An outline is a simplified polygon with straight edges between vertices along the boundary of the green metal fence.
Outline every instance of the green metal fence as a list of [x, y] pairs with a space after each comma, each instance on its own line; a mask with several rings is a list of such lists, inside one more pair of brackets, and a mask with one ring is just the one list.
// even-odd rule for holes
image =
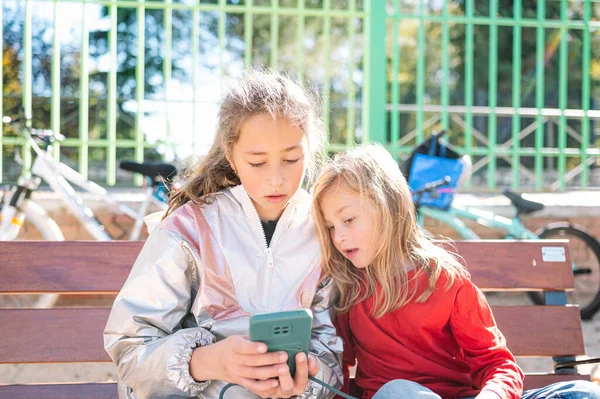
[[[62, 150], [70, 148], [77, 150], [78, 170], [87, 176], [90, 169], [89, 152], [94, 149], [104, 149], [107, 186], [117, 183], [118, 149], [133, 149], [130, 157], [139, 162], [143, 161], [145, 149], [170, 148], [190, 145], [196, 149], [195, 140], [201, 135], [212, 135], [211, 128], [193, 112], [189, 120], [189, 136], [175, 139], [172, 123], [166, 114], [162, 139], [152, 143], [147, 142], [143, 129], [144, 103], [150, 101], [144, 90], [149, 78], [145, 70], [145, 56], [150, 46], [159, 47], [162, 54], [162, 100], [165, 110], [184, 103], [191, 104], [194, 110], [209, 103], [218, 104], [224, 91], [210, 99], [200, 99], [203, 89], [196, 66], [206, 57], [217, 57], [216, 66], [212, 71], [214, 79], [223, 81], [227, 76], [234, 75], [244, 66], [262, 65], [287, 71], [318, 86], [321, 94], [324, 119], [336, 141], [342, 141], [341, 145], [331, 148], [341, 148], [353, 142], [357, 125], [366, 119], [359, 114], [369, 109], [357, 107], [357, 93], [362, 91], [354, 76], [356, 71], [368, 70], [368, 42], [356, 39], [368, 37], [369, 21], [366, 17], [370, 5], [360, 0], [265, 0], [163, 1], [141, 0], [14, 0], [23, 5], [22, 103], [27, 112], [35, 111], [33, 89], [32, 61], [36, 55], [32, 51], [32, 7], [53, 4], [53, 38], [50, 68], [51, 83], [50, 116], [47, 126], [60, 133], [64, 115], [60, 114], [65, 102], [61, 92], [61, 75], [65, 69], [61, 64], [61, 41], [59, 25], [75, 15], [82, 20], [77, 34], [81, 35], [77, 67], [79, 71], [77, 101], [78, 125], [76, 134], [70, 134], [61, 145]], [[90, 100], [90, 27], [96, 21], [90, 21], [88, 10], [99, 8], [107, 12], [107, 52], [104, 58], [108, 59], [109, 67], [104, 82], [106, 94], [101, 101], [106, 118], [105, 137], [91, 138], [90, 111], [92, 107]], [[136, 44], [135, 75], [136, 86], [133, 98], [120, 98], [117, 79], [123, 68], [117, 60], [122, 50], [118, 41], [119, 19], [133, 10], [137, 28], [131, 34]], [[191, 98], [181, 100], [172, 97], [170, 87], [173, 83], [174, 48], [177, 44], [189, 46], [191, 67], [185, 68], [192, 90]], [[126, 100], [132, 100], [138, 109], [133, 114], [134, 136], [126, 139], [118, 138], [117, 120], [120, 106]], [[149, 44], [147, 21], [150, 13], [162, 19], [160, 43]], [[212, 22], [218, 43], [216, 54], [202, 51], [201, 34], [210, 30]], [[174, 43], [174, 34], [179, 32], [173, 25], [176, 15], [190, 25], [187, 36]], [[22, 146], [23, 139], [0, 133], [0, 146]], [[232, 40], [242, 41], [243, 53], [238, 57], [230, 47]], [[27, 170], [31, 163], [30, 151], [23, 146], [23, 170]], [[59, 8], [70, 4], [69, 15], [62, 15]], [[240, 66], [232, 71], [231, 64]], [[280, 38], [287, 38], [286, 43], [281, 43]], [[292, 34], [289, 25], [295, 25]], [[343, 48], [344, 54], [336, 56]], [[269, 38], [264, 41], [265, 31]], [[37, 124], [44, 124], [43, 118]]]
[[[18, 61], [20, 87], [11, 90], [7, 81], [3, 81], [0, 111], [7, 111], [17, 95], [28, 112], [47, 108], [47, 115], [38, 116], [36, 123], [67, 135], [61, 147], [84, 175], [92, 175], [100, 158], [107, 186], [120, 182], [116, 164], [122, 157], [143, 161], [154, 153], [185, 146], [199, 151], [199, 138], [213, 132], [196, 110], [209, 105], [216, 107], [225, 89], [211, 97], [205, 94], [206, 83], [197, 65], [210, 64], [213, 79], [224, 83], [227, 77], [236, 75], [243, 66], [263, 64], [295, 74], [315, 84], [321, 93], [324, 118], [330, 134], [332, 152], [352, 145], [356, 141], [377, 140], [400, 159], [435, 129], [448, 129], [451, 142], [474, 159], [473, 189], [495, 189], [505, 184], [504, 174], [514, 189], [558, 190], [589, 187], [599, 155], [598, 127], [600, 91], [595, 63], [600, 56], [600, 3], [594, 1], [540, 0], [532, 11], [522, 1], [332, 0], [4, 0], [0, 9], [0, 19], [5, 23], [13, 9], [21, 7], [22, 33]], [[13, 132], [0, 128], [0, 177], [12, 179], [2, 167], [11, 164], [7, 148], [21, 148], [25, 171], [31, 163], [30, 152]], [[35, 9], [51, 7], [47, 62], [33, 51], [37, 45]], [[75, 14], [78, 18], [78, 47], [70, 56], [77, 61], [66, 66], [64, 44], [70, 40], [59, 28]], [[151, 117], [145, 107], [149, 102], [162, 104], [161, 139], [150, 140], [144, 123]], [[175, 127], [171, 110], [191, 106], [184, 135]], [[75, 90], [67, 94], [65, 73], [76, 70]], [[102, 10], [103, 29], [97, 28], [89, 10]], [[136, 87], [125, 90], [122, 76], [129, 72], [134, 78]], [[180, 97], [173, 93], [184, 83], [191, 87], [191, 95]], [[47, 68], [47, 91], [40, 82], [43, 69]], [[69, 106], [78, 119], [67, 126]], [[3, 33], [0, 25], [0, 40], [7, 46], [8, 31]], [[103, 62], [106, 73], [90, 72]], [[161, 86], [158, 94], [149, 90]]]
[[[499, 0], [451, 2], [438, 2], [438, 9], [426, 8], [426, 1], [420, 0], [409, 5], [399, 0], [391, 0], [384, 4], [375, 2], [371, 12], [372, 26], [387, 27], [387, 46], [372, 46], [371, 105], [370, 125], [371, 138], [388, 144], [390, 151], [400, 156], [407, 153], [430, 132], [437, 129], [449, 130], [452, 139], [461, 151], [474, 157], [474, 174], [479, 176], [478, 188], [496, 189], [502, 182], [499, 171], [510, 170], [510, 185], [515, 189], [526, 187], [539, 190], [575, 188], [587, 188], [590, 182], [590, 166], [597, 164], [600, 153], [597, 126], [600, 112], [589, 108], [593, 96], [598, 99], [597, 73], [594, 94], [590, 74], [591, 61], [598, 58], [599, 4], [593, 1], [538, 1], [536, 8], [524, 16], [523, 1], [516, 0], [500, 13]], [[413, 99], [401, 98], [402, 74], [407, 51], [418, 54], [411, 66], [416, 79]], [[476, 104], [474, 97], [475, 72], [486, 72], [487, 68], [487, 86], [479, 89], [487, 96], [487, 104]], [[440, 74], [439, 91], [426, 89], [426, 82], [431, 79], [426, 67], [436, 56], [435, 65]], [[413, 46], [401, 46], [402, 27], [411, 24], [417, 25]], [[502, 54], [511, 61], [510, 71], [503, 71], [504, 82], [499, 76], [499, 52], [501, 44], [513, 53]], [[463, 48], [463, 70], [451, 66], [451, 48]], [[534, 61], [532, 69], [535, 77], [527, 81], [522, 60]], [[475, 35], [487, 35], [486, 48], [475, 48]], [[498, 136], [501, 119], [510, 123], [508, 135]], [[441, 42], [438, 55], [428, 51], [433, 37]], [[462, 77], [452, 88], [451, 70]], [[575, 91], [580, 100], [568, 105], [569, 95]], [[464, 32], [462, 37], [450, 41], [450, 33], [458, 31]], [[482, 126], [473, 126], [476, 118], [487, 120]], [[549, 94], [558, 98], [555, 104], [547, 104]], [[524, 31], [531, 40], [525, 50]], [[591, 44], [593, 35], [596, 44], [593, 56]], [[503, 96], [509, 98], [502, 104], [497, 103]], [[504, 92], [500, 92], [498, 83], [504, 83]], [[552, 7], [555, 15], [549, 15], [547, 7]], [[479, 61], [474, 58], [475, 51], [480, 51]], [[479, 63], [487, 56], [487, 67]], [[574, 56], [568, 53], [577, 44]], [[559, 86], [549, 85], [555, 78]]]

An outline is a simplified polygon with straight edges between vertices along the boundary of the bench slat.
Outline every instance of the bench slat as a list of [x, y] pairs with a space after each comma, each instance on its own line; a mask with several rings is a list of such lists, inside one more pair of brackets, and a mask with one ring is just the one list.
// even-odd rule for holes
[[[46, 399], [85, 398], [92, 399], [116, 399], [118, 389], [116, 383], [89, 383], [87, 384], [62, 384], [18, 385], [0, 386], [0, 397], [15, 399], [28, 399], [34, 397], [43, 397]], [[590, 375], [570, 374], [531, 374], [525, 376], [524, 387], [525, 390], [529, 389], [540, 388], [556, 382], [576, 380], [590, 380]]]
[[78, 293], [85, 292], [106, 293], [119, 291], [126, 279], [133, 264], [143, 245], [143, 242], [116, 241], [111, 242], [81, 241], [50, 242], [46, 241], [14, 241], [12, 242], [0, 242], [0, 257], [2, 261], [0, 267], [0, 292], [11, 293], [11, 292], [32, 293], [51, 292], [56, 293], [65, 292]]
[[[541, 374], [526, 374], [524, 381], [524, 391], [531, 389], [535, 389], [544, 387], [553, 383], [577, 380], [583, 380], [590, 381], [591, 377], [590, 375], [574, 374]], [[349, 388], [350, 390], [350, 394], [356, 397], [360, 397], [362, 394], [362, 389], [357, 386], [353, 377], [351, 377]]]
[[507, 346], [515, 356], [548, 356], [581, 355], [585, 354], [585, 348], [578, 307], [552, 306], [494, 306], [492, 312], [499, 328], [506, 337]]
[[[0, 351], [3, 355], [0, 359], [0, 363], [88, 362], [111, 361], [103, 348], [102, 332], [111, 309], [67, 309], [0, 309]], [[580, 327], [579, 315], [577, 307], [507, 306], [493, 308], [494, 315], [501, 330], [506, 337], [508, 346], [516, 356], [546, 356], [579, 355], [585, 353], [584, 342]], [[49, 337], [54, 337], [49, 345], [42, 345]], [[33, 351], [30, 342], [40, 343]], [[24, 330], [28, 335], [28, 339], [23, 341]]]
[[[0, 293], [82, 292], [113, 293], [120, 290], [144, 242], [115, 241], [111, 242], [83, 241], [71, 241], [59, 242], [33, 241], [22, 242], [0, 242]], [[556, 240], [543, 242], [494, 240], [485, 241], [456, 241], [456, 248], [464, 259], [475, 283], [484, 290], [572, 289], [574, 285], [573, 276], [569, 269], [564, 267], [564, 263], [570, 264], [566, 240]], [[541, 255], [542, 247], [558, 247], [566, 250], [566, 262], [544, 262]], [[499, 268], [498, 259], [503, 259]]]
[[[466, 262], [467, 268], [472, 277], [473, 282], [482, 289], [491, 291], [495, 289], [508, 290], [546, 289], [551, 290], [565, 290], [574, 288], [574, 277], [570, 269], [563, 266], [571, 264], [567, 240], [524, 241], [489, 240], [480, 242], [462, 241], [455, 242], [456, 250], [449, 248], [449, 244], [441, 244], [452, 252], [458, 252]], [[566, 260], [562, 262], [552, 262], [544, 261], [542, 257], [542, 250], [545, 246], [564, 250]]]
[[581, 380], [591, 381], [591, 375], [575, 374], [526, 374], [524, 381], [524, 390], [540, 388], [544, 387], [553, 383], [566, 381]]
[[91, 399], [116, 399], [118, 395], [117, 383], [86, 383], [84, 384], [54, 384], [16, 385], [0, 386], [0, 398], [23, 399], [39, 398], [50, 399], [84, 398]]
[[[110, 360], [103, 347], [103, 331], [111, 309], [85, 309], [67, 308], [65, 309], [0, 309], [0, 363], [34, 363], [101, 362]], [[25, 334], [28, 339], [22, 339]]]

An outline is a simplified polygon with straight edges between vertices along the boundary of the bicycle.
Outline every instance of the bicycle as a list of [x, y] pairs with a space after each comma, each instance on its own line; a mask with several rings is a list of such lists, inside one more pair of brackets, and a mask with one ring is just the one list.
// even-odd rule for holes
[[[33, 194], [39, 187], [42, 180], [46, 182], [52, 191], [60, 195], [69, 212], [74, 214], [94, 239], [103, 240], [123, 239], [127, 233], [116, 220], [118, 216], [124, 215], [135, 221], [127, 240], [138, 240], [144, 224], [144, 219], [151, 205], [161, 210], [167, 210], [167, 193], [171, 189], [169, 181], [178, 172], [172, 164], [139, 163], [126, 161], [120, 163], [119, 168], [145, 176], [144, 184], [145, 198], [137, 211], [118, 201], [104, 188], [84, 177], [78, 172], [53, 157], [53, 143], [64, 138], [47, 129], [31, 129], [25, 124], [21, 132], [37, 156], [30, 169], [31, 176], [21, 175], [16, 186], [5, 189], [1, 200], [0, 241], [15, 240], [25, 220], [29, 220], [34, 227], [40, 232], [44, 240], [64, 240], [64, 236], [55, 221], [38, 205], [32, 199]], [[80, 187], [85, 192], [93, 194], [113, 210], [113, 223], [122, 231], [119, 236], [110, 236], [103, 223], [96, 218], [91, 210], [84, 202], [80, 194], [74, 190], [73, 185]], [[44, 144], [45, 148], [39, 146], [38, 141]]]
[[[82, 224], [94, 239], [103, 241], [123, 239], [127, 234], [126, 230], [115, 219], [123, 214], [135, 221], [127, 240], [139, 240], [144, 224], [144, 219], [152, 205], [162, 211], [167, 210], [168, 194], [169, 190], [177, 188], [168, 181], [178, 173], [174, 165], [129, 162], [125, 161], [120, 163], [121, 169], [140, 174], [145, 176], [144, 184], [145, 198], [137, 211], [118, 201], [102, 187], [87, 179], [78, 172], [53, 157], [53, 143], [65, 138], [47, 129], [31, 129], [26, 122], [20, 131], [33, 151], [37, 155], [28, 173], [19, 177], [17, 185], [5, 188], [0, 198], [0, 241], [16, 240], [26, 219], [41, 233], [44, 240], [55, 241], [64, 241], [64, 236], [59, 226], [42, 207], [34, 202], [33, 195], [44, 180], [52, 191], [60, 195], [67, 208]], [[112, 223], [120, 229], [120, 236], [112, 236], [107, 232], [104, 224], [97, 219], [92, 211], [84, 202], [80, 194], [74, 190], [73, 184], [98, 197], [113, 210]], [[53, 307], [59, 296], [58, 294], [46, 294], [27, 298], [18, 296], [14, 297], [0, 298], [0, 304], [4, 306], [44, 308]], [[3, 122], [11, 123], [10, 117], [4, 117]], [[44, 149], [38, 145], [38, 141], [43, 144]], [[16, 161], [21, 163], [17, 154]]]
[[[447, 225], [455, 231], [462, 239], [477, 240], [481, 239], [474, 231], [465, 224], [462, 220], [470, 220], [482, 226], [489, 228], [496, 228], [505, 232], [504, 239], [523, 240], [558, 239], [568, 239], [569, 243], [575, 281], [575, 292], [570, 294], [569, 303], [579, 303], [581, 318], [589, 321], [600, 309], [600, 242], [583, 227], [579, 225], [566, 222], [555, 222], [547, 224], [535, 232], [528, 229], [522, 224], [521, 215], [529, 215], [543, 209], [544, 205], [538, 202], [527, 200], [519, 194], [509, 190], [504, 190], [503, 195], [507, 197], [516, 211], [512, 219], [473, 207], [466, 207], [452, 203], [448, 209], [441, 209], [422, 205], [420, 202], [425, 194], [436, 196], [453, 190], [443, 187], [449, 185], [449, 179], [445, 178], [427, 184], [422, 187], [412, 191], [419, 225], [423, 227], [424, 218], [428, 217]], [[534, 305], [546, 304], [546, 300], [543, 292], [527, 292]], [[565, 256], [557, 252], [546, 256]]]

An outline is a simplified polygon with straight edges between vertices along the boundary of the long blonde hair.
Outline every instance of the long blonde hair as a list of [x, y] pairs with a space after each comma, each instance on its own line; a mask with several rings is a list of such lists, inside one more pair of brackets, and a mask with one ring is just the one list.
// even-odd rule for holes
[[218, 127], [214, 141], [206, 157], [193, 168], [182, 187], [171, 195], [165, 217], [176, 209], [189, 201], [201, 204], [211, 203], [213, 194], [223, 189], [241, 184], [240, 180], [231, 167], [226, 156], [231, 153], [234, 145], [238, 139], [242, 125], [251, 117], [258, 114], [269, 114], [274, 118], [285, 118], [300, 129], [307, 135], [310, 155], [308, 159], [306, 176], [308, 183], [312, 180], [318, 167], [323, 145], [324, 129], [320, 118], [316, 94], [283, 74], [262, 70], [252, 70], [246, 72], [233, 86], [221, 105], [218, 116]]
[[[377, 318], [410, 302], [416, 296], [416, 288], [409, 293], [407, 267], [413, 265], [416, 270], [415, 278], [425, 272], [428, 276], [428, 288], [415, 300], [423, 303], [432, 293], [443, 270], [449, 275], [448, 287], [452, 284], [455, 278], [466, 271], [455, 257], [429, 240], [418, 227], [410, 189], [397, 164], [388, 152], [381, 145], [365, 144], [339, 155], [322, 170], [313, 187], [313, 216], [316, 230], [321, 246], [324, 272], [333, 278], [340, 292], [338, 311], [345, 312], [354, 304], [375, 294], [373, 315]], [[363, 270], [357, 268], [335, 248], [325, 222], [321, 202], [323, 196], [338, 187], [342, 187], [358, 194], [362, 199], [370, 201], [377, 210], [380, 219], [376, 225], [382, 234], [373, 263]], [[380, 295], [377, 290], [378, 285], [381, 289]]]

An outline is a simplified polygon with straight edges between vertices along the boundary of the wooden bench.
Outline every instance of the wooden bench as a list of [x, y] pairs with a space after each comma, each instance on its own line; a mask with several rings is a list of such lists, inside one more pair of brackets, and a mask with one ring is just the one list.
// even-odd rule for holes
[[[554, 306], [512, 306], [494, 307], [493, 311], [498, 324], [505, 335], [509, 347], [516, 356], [541, 356], [552, 357], [560, 363], [585, 353], [578, 307], [566, 306], [566, 291], [574, 288], [567, 241], [524, 242], [494, 241], [458, 241], [455, 248], [465, 261], [475, 283], [486, 291], [517, 291], [540, 289], [547, 291], [547, 298]], [[0, 294], [36, 294], [40, 293], [83, 294], [118, 293], [143, 243], [139, 242], [87, 242], [83, 241], [63, 242], [0, 242]], [[0, 309], [0, 363], [43, 363], [110, 362], [103, 348], [102, 334], [110, 309], [106, 308], [57, 308], [53, 309]], [[72, 384], [0, 385], [0, 398], [40, 397], [47, 398], [117, 398], [116, 383]], [[590, 378], [577, 374], [575, 368], [564, 368], [548, 374], [528, 374], [525, 380], [526, 388], [540, 387], [556, 381]], [[542, 253], [547, 247], [553, 248], [557, 259], [564, 250], [564, 261], [544, 261]]]

